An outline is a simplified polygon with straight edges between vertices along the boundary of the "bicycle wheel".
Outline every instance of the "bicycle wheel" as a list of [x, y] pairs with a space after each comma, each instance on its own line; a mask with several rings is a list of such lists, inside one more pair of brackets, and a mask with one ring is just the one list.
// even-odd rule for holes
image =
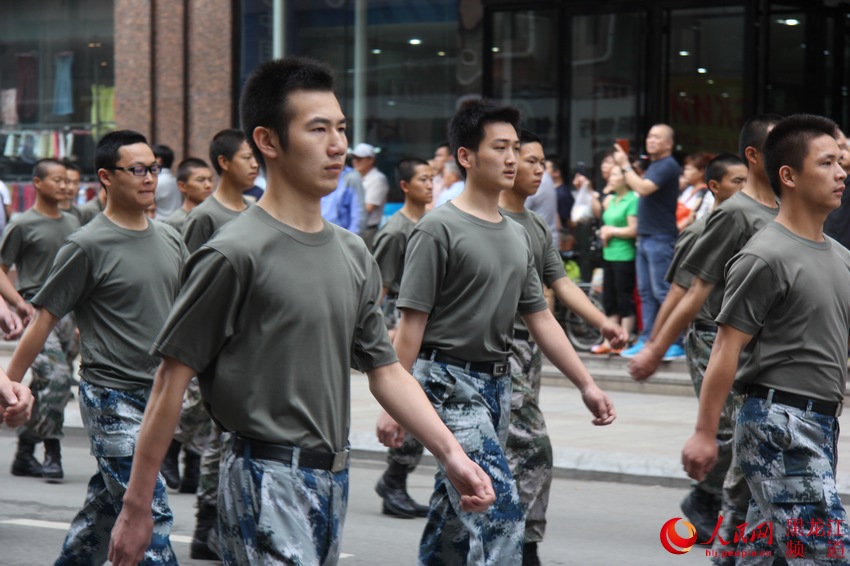
[[[563, 322], [566, 335], [574, 347], [578, 351], [587, 351], [595, 345], [602, 343], [603, 338], [599, 330], [586, 322], [571, 310], [567, 310]], [[604, 311], [598, 299], [589, 293], [588, 297], [597, 309]]]

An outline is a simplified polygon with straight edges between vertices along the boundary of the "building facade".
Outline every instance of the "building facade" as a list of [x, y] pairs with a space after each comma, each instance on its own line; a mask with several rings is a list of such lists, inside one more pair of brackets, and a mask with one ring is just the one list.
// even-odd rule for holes
[[741, 121], [755, 112], [812, 112], [827, 115], [850, 128], [850, 0], [605, 0], [601, 1], [533, 0], [32, 0], [25, 2], [0, 2], [0, 93], [2, 105], [0, 180], [27, 177], [34, 157], [53, 154], [78, 160], [91, 175], [91, 150], [97, 137], [110, 128], [132, 128], [174, 148], [179, 160], [188, 155], [206, 156], [209, 139], [219, 129], [238, 126], [238, 92], [247, 75], [262, 61], [285, 54], [309, 55], [330, 62], [338, 72], [340, 101], [351, 120], [351, 142], [368, 142], [380, 148], [379, 165], [387, 171], [401, 155], [429, 156], [445, 135], [446, 121], [463, 99], [485, 95], [519, 106], [527, 126], [544, 139], [547, 152], [562, 156], [567, 164], [593, 166], [617, 138], [629, 139], [636, 154], [642, 150], [644, 132], [655, 122], [669, 122], [677, 132], [677, 152], [736, 150]]

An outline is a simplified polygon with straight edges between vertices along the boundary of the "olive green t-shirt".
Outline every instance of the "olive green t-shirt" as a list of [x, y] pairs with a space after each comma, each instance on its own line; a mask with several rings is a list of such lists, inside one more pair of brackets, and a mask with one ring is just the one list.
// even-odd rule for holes
[[171, 226], [176, 230], [182, 234], [182, 229], [186, 221], [188, 214], [181, 206], [170, 215], [162, 221]]
[[422, 343], [422, 349], [438, 349], [452, 356], [471, 362], [503, 361], [509, 355], [513, 334], [513, 321], [516, 314], [530, 314], [548, 308], [537, 273], [529, 235], [517, 222], [505, 217], [498, 223], [485, 221], [460, 210], [449, 202], [425, 215], [414, 228], [409, 240], [397, 306], [428, 313], [429, 317]]
[[741, 355], [735, 387], [742, 392], [751, 383], [828, 401], [843, 401], [847, 374], [847, 352], [850, 329], [850, 252], [827, 235], [823, 243], [804, 239], [776, 222], [771, 222], [755, 235], [733, 260], [727, 270], [727, 284], [722, 309], [716, 321], [754, 336]]
[[[235, 211], [225, 207], [212, 195], [190, 211], [183, 226], [182, 233], [183, 239], [190, 253], [193, 253], [210, 238], [215, 231], [228, 222], [239, 216], [244, 211]], [[243, 198], [244, 206], [249, 207], [251, 203]]]
[[[749, 239], [765, 225], [775, 219], [779, 209], [765, 206], [746, 195], [743, 191], [739, 191], [714, 210], [709, 217], [702, 235], [698, 238], [691, 251], [682, 263], [684, 269], [720, 289], [725, 288], [725, 268], [729, 260], [742, 249]], [[715, 319], [719, 311], [710, 309], [710, 318]]]
[[375, 236], [373, 254], [380, 269], [383, 287], [387, 287], [389, 296], [398, 294], [403, 272], [405, 252], [408, 239], [414, 227], [414, 223], [399, 211], [393, 214], [384, 226]]
[[79, 221], [69, 213], [61, 212], [60, 218], [49, 218], [31, 208], [22, 214], [16, 217], [6, 226], [0, 246], [0, 260], [5, 267], [16, 266], [17, 274], [16, 288], [25, 298], [36, 293], [46, 279], [58, 251], [65, 239], [81, 226]]
[[96, 197], [88, 201], [77, 209], [77, 216], [81, 225], [85, 225], [91, 221], [95, 217], [104, 210], [104, 206], [101, 204], [100, 200], [96, 195]]
[[254, 206], [220, 230], [190, 258], [184, 273], [184, 284], [172, 311], [153, 348], [161, 355], [172, 357], [198, 371], [202, 394], [212, 416], [226, 429], [256, 439], [324, 451], [339, 451], [347, 447], [350, 422], [350, 367], [363, 371], [397, 362], [378, 303], [381, 282], [377, 264], [360, 237], [330, 223], [317, 233], [304, 233], [276, 220], [260, 207]]
[[145, 230], [129, 230], [117, 226], [101, 213], [85, 226], [71, 235], [59, 251], [47, 280], [31, 303], [60, 318], [71, 311], [76, 314], [81, 340], [81, 377], [93, 384], [118, 389], [130, 389], [151, 384], [160, 359], [148, 352], [164, 322], [179, 289], [180, 274], [187, 252], [179, 235], [169, 226], [150, 219]]
[[[559, 253], [555, 247], [550, 231], [544, 220], [536, 213], [527, 209], [520, 213], [499, 209], [502, 215], [512, 219], [524, 227], [530, 238], [531, 245], [535, 266], [538, 277], [542, 283], [550, 287], [554, 281], [566, 276], [564, 265]], [[517, 315], [514, 319], [514, 330], [527, 331], [527, 327], [521, 316]]]
[[[692, 249], [694, 245], [704, 231], [709, 215], [705, 215], [697, 220], [682, 231], [674, 249], [673, 259], [665, 277], [668, 282], [675, 283], [684, 289], [689, 289], [694, 275], [681, 265]], [[723, 285], [716, 285], [694, 319], [694, 323], [714, 324], [714, 316], [710, 313], [719, 313], [723, 298]]]

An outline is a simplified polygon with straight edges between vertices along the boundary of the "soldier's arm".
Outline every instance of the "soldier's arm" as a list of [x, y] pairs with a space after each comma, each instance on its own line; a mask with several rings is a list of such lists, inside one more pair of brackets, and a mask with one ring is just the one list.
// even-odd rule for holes
[[135, 565], [139, 563], [150, 543], [153, 524], [151, 506], [157, 475], [179, 419], [184, 393], [190, 379], [198, 372], [173, 358], [165, 357], [155, 377], [151, 395], [147, 405], [134, 455], [130, 479], [123, 501], [123, 507], [112, 531], [108, 558], [115, 565]]
[[568, 277], [561, 277], [551, 283], [551, 287], [557, 299], [589, 324], [600, 330], [604, 337], [611, 343], [612, 347], [618, 348], [624, 346], [628, 340], [628, 336], [622, 327], [613, 323], [593, 304], [585, 293]]
[[32, 321], [27, 327], [12, 357], [7, 369], [8, 376], [12, 381], [21, 382], [26, 372], [42, 349], [50, 333], [60, 320], [44, 308], [38, 308]]
[[24, 324], [28, 323], [34, 314], [34, 307], [23, 299], [23, 297], [17, 292], [7, 274], [10, 267], [4, 264], [0, 266], [0, 296], [8, 302], [13, 307], [24, 322]]

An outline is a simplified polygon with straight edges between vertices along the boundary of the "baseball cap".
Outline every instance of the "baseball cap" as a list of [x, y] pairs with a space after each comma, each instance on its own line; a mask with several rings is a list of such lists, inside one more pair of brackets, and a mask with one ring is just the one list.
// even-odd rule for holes
[[372, 145], [365, 143], [358, 143], [351, 152], [353, 156], [361, 158], [375, 158], [375, 149]]

